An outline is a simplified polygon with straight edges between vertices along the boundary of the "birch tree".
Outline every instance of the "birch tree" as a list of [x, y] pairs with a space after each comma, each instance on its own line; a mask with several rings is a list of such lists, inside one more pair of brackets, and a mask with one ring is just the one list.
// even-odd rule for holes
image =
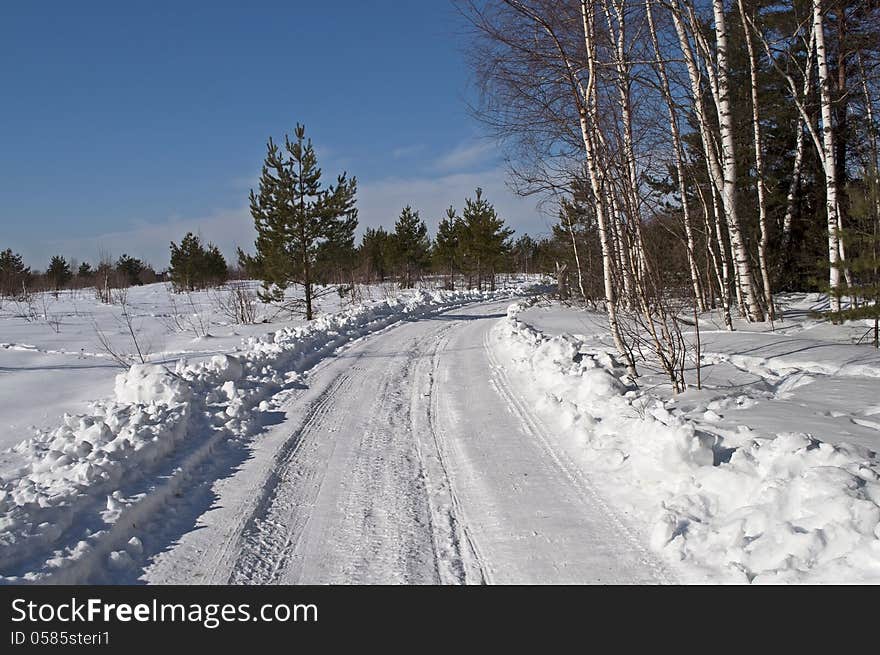
[[749, 259], [741, 228], [736, 199], [737, 183], [736, 157], [732, 110], [730, 99], [728, 58], [728, 32], [722, 0], [713, 0], [713, 8], [716, 43], [717, 110], [722, 147], [723, 181], [721, 195], [725, 211], [739, 286], [751, 321], [762, 321], [764, 317], [756, 292]]
[[765, 305], [769, 319], [774, 321], [775, 315], [771, 284], [767, 259], [767, 251], [769, 243], [769, 228], [767, 214], [766, 192], [763, 155], [762, 151], [763, 145], [759, 105], [757, 71], [757, 61], [752, 37], [743, 0], [737, 0], [737, 4], [743, 25], [748, 55], [750, 79], [750, 89], [755, 158], [755, 169], [760, 237], [758, 248], [758, 258], [764, 296]]
[[825, 43], [824, 22], [822, 0], [813, 0], [812, 24], [816, 53], [822, 123], [822, 161], [825, 178], [828, 242], [829, 289], [832, 312], [839, 312], [841, 308], [840, 301], [841, 292], [840, 285], [840, 277], [842, 262], [840, 247], [840, 226], [838, 218], [839, 202], [838, 198], [836, 154], [832, 115], [832, 106], [828, 60]]

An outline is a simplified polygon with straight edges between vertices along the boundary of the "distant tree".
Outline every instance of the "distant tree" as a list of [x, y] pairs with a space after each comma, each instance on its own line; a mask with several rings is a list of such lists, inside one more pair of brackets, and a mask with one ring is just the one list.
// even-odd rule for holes
[[371, 282], [374, 276], [383, 283], [391, 267], [391, 250], [392, 246], [390, 236], [383, 227], [366, 229], [362, 238], [360, 249], [360, 258], [367, 280]]
[[340, 221], [327, 238], [318, 245], [315, 254], [315, 283], [326, 284], [341, 282], [350, 283], [352, 273], [357, 261], [354, 234], [357, 225], [356, 221]]
[[24, 290], [30, 279], [31, 275], [30, 268], [25, 266], [22, 258], [20, 254], [14, 253], [10, 248], [0, 252], [0, 294], [13, 297], [20, 295]]
[[435, 268], [447, 276], [447, 281], [445, 286], [449, 289], [455, 289], [455, 274], [461, 270], [461, 243], [464, 226], [461, 218], [457, 216], [454, 208], [450, 206], [447, 210], [445, 218], [440, 221], [432, 254]]
[[325, 254], [329, 243], [335, 245], [352, 242], [357, 222], [357, 211], [355, 207], [356, 178], [348, 179], [346, 172], [338, 176], [336, 184], [324, 188], [321, 182], [321, 173], [311, 141], [305, 139], [305, 127], [297, 124], [294, 142], [285, 135], [284, 152], [270, 139], [257, 193], [250, 191], [250, 208], [257, 233], [255, 257], [246, 261], [259, 273], [264, 285], [260, 297], [267, 302], [283, 302], [286, 288], [293, 284], [303, 284], [305, 295], [304, 304], [307, 321], [313, 319], [313, 289], [316, 259], [323, 246]]
[[142, 285], [141, 276], [147, 267], [144, 262], [139, 259], [131, 257], [123, 253], [117, 261], [115, 267], [120, 279], [120, 282], [123, 286]]
[[189, 291], [222, 285], [228, 279], [228, 272], [225, 259], [219, 249], [214, 245], [203, 246], [199, 237], [190, 232], [186, 234], [179, 245], [172, 242], [169, 246], [171, 250], [169, 276], [176, 291]]
[[75, 284], [77, 288], [82, 288], [98, 284], [97, 283], [97, 273], [89, 262], [84, 261], [77, 266], [75, 270]]
[[538, 243], [527, 234], [523, 234], [513, 245], [510, 253], [514, 269], [518, 272], [529, 274], [534, 272], [535, 268], [538, 250]]
[[216, 245], [209, 243], [205, 250], [204, 278], [208, 285], [213, 286], [219, 286], [225, 283], [228, 279], [229, 273], [227, 263], [222, 253]]
[[47, 278], [55, 291], [57, 291], [65, 286], [72, 278], [72, 274], [70, 266], [63, 256], [57, 255], [52, 257], [46, 272]]
[[170, 242], [170, 275], [172, 283], [176, 291], [191, 291], [197, 289], [202, 276], [205, 264], [204, 260], [205, 251], [198, 237], [189, 231], [181, 241], [180, 245]]
[[238, 266], [241, 272], [249, 279], [263, 279], [262, 259], [257, 255], [251, 255], [245, 252], [241, 248], [237, 248], [237, 252]]
[[419, 212], [414, 210], [408, 204], [402, 211], [395, 224], [395, 230], [392, 236], [394, 259], [400, 274], [400, 288], [411, 288], [430, 262], [430, 242], [427, 235], [427, 226], [419, 217]]
[[509, 239], [514, 231], [505, 227], [503, 220], [497, 214], [493, 206], [482, 195], [482, 189], [477, 187], [475, 199], [466, 199], [463, 214], [463, 230], [462, 249], [469, 272], [476, 275], [478, 289], [482, 289], [484, 279], [488, 277], [490, 289], [495, 290], [495, 273], [510, 248]]

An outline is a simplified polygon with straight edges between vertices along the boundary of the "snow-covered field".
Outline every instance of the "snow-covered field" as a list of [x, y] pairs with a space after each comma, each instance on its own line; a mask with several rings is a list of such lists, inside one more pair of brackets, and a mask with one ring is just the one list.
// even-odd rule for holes
[[[115, 376], [123, 369], [102, 346], [99, 331], [103, 333], [114, 351], [137, 361], [136, 349], [122, 315], [123, 310], [115, 291], [113, 304], [101, 304], [92, 288], [34, 295], [30, 303], [0, 298], [0, 417], [0, 450], [33, 436], [35, 429], [46, 429], [58, 424], [63, 414], [85, 411], [90, 401], [112, 395]], [[256, 300], [256, 322], [250, 325], [235, 323], [220, 307], [228, 298], [228, 290], [213, 290], [176, 294], [164, 283], [129, 288], [123, 297], [140, 347], [150, 363], [174, 363], [182, 357], [194, 361], [235, 351], [246, 337], [261, 335], [280, 327], [303, 323]], [[334, 313], [351, 306], [351, 301], [330, 290], [316, 301], [320, 313]], [[399, 293], [390, 284], [361, 287], [366, 301], [381, 300]], [[259, 284], [245, 281], [246, 286], [255, 291]]]
[[525, 299], [531, 280], [494, 292], [397, 291], [389, 286], [364, 289], [357, 303], [331, 293], [322, 298], [320, 317], [308, 325], [259, 306], [260, 324], [238, 325], [225, 316], [211, 292], [173, 296], [163, 284], [131, 289], [124, 301], [148, 363], [124, 367], [100, 345], [102, 331], [118, 356], [135, 352], [119, 305], [102, 305], [89, 290], [39, 299], [36, 311], [6, 301], [0, 311], [0, 539], [0, 582], [450, 582], [879, 582], [880, 571], [880, 353], [856, 341], [865, 325], [833, 326], [810, 315], [824, 302], [816, 295], [793, 294], [779, 299], [785, 318], [772, 327], [741, 324], [727, 333], [708, 314], [701, 319], [703, 387], [674, 396], [663, 376], [644, 365], [637, 384], [628, 379], [613, 353], [602, 314]]
[[514, 307], [495, 335], [514, 363], [524, 389], [531, 381], [531, 396], [540, 414], [554, 426], [562, 447], [571, 452], [608, 497], [644, 526], [652, 548], [674, 562], [694, 581], [749, 582], [880, 582], [880, 409], [880, 353], [871, 347], [852, 343], [868, 329], [862, 324], [839, 326], [809, 316], [811, 310], [824, 308], [821, 297], [796, 293], [780, 299], [785, 318], [773, 330], [740, 324], [735, 332], [720, 331], [708, 315], [701, 320], [703, 351], [702, 386], [673, 397], [662, 376], [648, 372], [633, 386], [613, 354], [601, 315], [555, 306]]

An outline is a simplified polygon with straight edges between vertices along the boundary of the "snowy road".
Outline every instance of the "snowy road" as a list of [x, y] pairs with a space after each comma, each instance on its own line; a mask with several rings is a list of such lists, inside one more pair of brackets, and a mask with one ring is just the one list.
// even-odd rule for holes
[[261, 438], [254, 454], [235, 474], [216, 483], [217, 502], [176, 543], [153, 558], [141, 579], [156, 583], [602, 583], [669, 582], [671, 577], [562, 451], [554, 448], [543, 425], [529, 410], [492, 347], [490, 332], [509, 302], [481, 304], [395, 325], [358, 341], [316, 367], [286, 405], [286, 419]]

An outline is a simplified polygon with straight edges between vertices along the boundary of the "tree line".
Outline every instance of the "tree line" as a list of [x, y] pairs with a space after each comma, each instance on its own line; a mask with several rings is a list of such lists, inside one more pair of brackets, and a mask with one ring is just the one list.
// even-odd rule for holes
[[[312, 142], [306, 138], [304, 126], [297, 124], [292, 138], [286, 135], [281, 146], [269, 138], [258, 190], [250, 191], [250, 209], [257, 235], [253, 255], [238, 249], [239, 264], [252, 277], [263, 281], [260, 297], [263, 301], [283, 304], [294, 311], [300, 311], [310, 320], [314, 315], [314, 300], [319, 285], [369, 283], [393, 279], [402, 288], [412, 288], [427, 272], [443, 273], [447, 288], [453, 288], [458, 275], [468, 287], [495, 289], [495, 275], [509, 264], [511, 231], [478, 187], [474, 198], [466, 200], [460, 218], [450, 206], [434, 240], [429, 238], [427, 225], [411, 205], [403, 208], [391, 232], [382, 227], [366, 229], [358, 245], [354, 236], [359, 222], [356, 202], [357, 180], [343, 171], [333, 183], [325, 186]], [[285, 292], [293, 285], [302, 285], [304, 296], [291, 299]]]
[[74, 288], [96, 287], [99, 293], [105, 289], [113, 289], [153, 283], [164, 279], [164, 273], [157, 273], [151, 266], [140, 259], [124, 254], [115, 260], [103, 254], [95, 266], [88, 262], [78, 262], [74, 259], [58, 255], [52, 256], [44, 271], [34, 270], [26, 265], [21, 255], [8, 248], [0, 252], [0, 296], [16, 298], [37, 291], [50, 291], [57, 292], [63, 289]]

